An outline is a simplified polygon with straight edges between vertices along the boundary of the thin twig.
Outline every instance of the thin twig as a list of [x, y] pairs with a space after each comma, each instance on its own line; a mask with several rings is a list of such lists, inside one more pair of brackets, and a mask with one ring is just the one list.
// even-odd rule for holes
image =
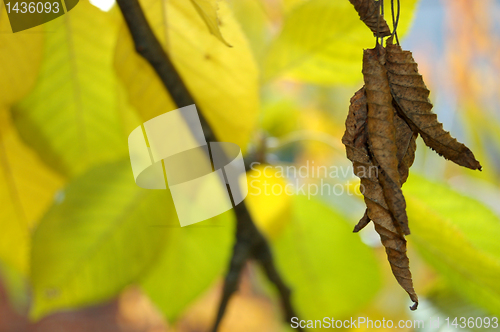
[[[233, 253], [225, 280], [222, 296], [217, 316], [214, 324], [213, 331], [217, 331], [224, 314], [230, 298], [237, 288], [241, 273], [245, 262], [250, 259], [254, 259], [261, 264], [268, 278], [277, 288], [282, 302], [285, 318], [289, 324], [291, 317], [296, 317], [290, 298], [290, 291], [276, 269], [268, 242], [256, 227], [246, 206], [243, 202], [234, 207], [237, 222], [236, 227], [236, 242], [233, 249]], [[163, 83], [166, 89], [178, 107], [188, 106], [196, 103], [173, 64], [159, 42], [150, 26], [138, 1], [134, 0], [116, 0], [119, 6], [134, 42], [136, 51], [149, 62]], [[217, 142], [215, 133], [200, 111], [199, 115], [206, 141], [211, 142]]]

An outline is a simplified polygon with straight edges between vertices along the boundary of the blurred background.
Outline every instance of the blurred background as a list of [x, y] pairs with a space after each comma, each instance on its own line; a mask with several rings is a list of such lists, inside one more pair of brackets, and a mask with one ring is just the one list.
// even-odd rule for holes
[[[146, 0], [141, 3], [153, 28], [221, 140], [239, 143], [248, 160], [262, 162], [247, 174], [251, 190], [246, 201], [258, 226], [270, 241], [280, 271], [293, 290], [293, 300], [301, 319], [367, 317], [373, 320], [424, 321], [420, 328], [408, 327], [400, 330], [448, 331], [455, 317], [472, 318], [483, 327], [466, 326], [463, 330], [486, 330], [485, 317], [500, 316], [500, 74], [500, 0], [401, 0], [401, 19], [398, 31], [403, 49], [411, 50], [427, 85], [434, 108], [445, 129], [471, 149], [483, 166], [483, 172], [467, 170], [441, 158], [418, 140], [417, 156], [404, 190], [412, 234], [408, 236], [408, 254], [415, 287], [421, 301], [418, 311], [409, 311], [410, 300], [393, 277], [378, 235], [371, 224], [357, 235], [351, 231], [366, 209], [341, 142], [351, 96], [362, 86], [361, 64], [362, 50], [374, 46], [375, 41], [347, 0], [220, 0], [217, 19], [222, 37], [213, 36], [189, 0]], [[131, 130], [153, 117], [176, 108], [148, 64], [137, 55], [116, 5], [111, 1], [83, 0], [70, 12], [46, 24], [12, 35], [3, 5], [0, 20], [0, 331], [169, 331], [186, 332], [209, 331], [217, 310], [223, 278], [233, 246], [234, 217], [232, 211], [196, 225], [180, 228], [169, 193], [143, 190], [135, 185], [128, 158], [127, 137]], [[287, 331], [275, 291], [256, 264], [247, 263], [237, 294], [232, 298], [220, 331]], [[284, 188], [287, 184], [336, 188], [327, 194], [273, 192], [263, 195], [266, 188]], [[329, 176], [298, 177], [282, 169], [327, 166]], [[439, 318], [440, 326], [431, 326], [430, 321]], [[391, 2], [385, 2], [386, 14]]]

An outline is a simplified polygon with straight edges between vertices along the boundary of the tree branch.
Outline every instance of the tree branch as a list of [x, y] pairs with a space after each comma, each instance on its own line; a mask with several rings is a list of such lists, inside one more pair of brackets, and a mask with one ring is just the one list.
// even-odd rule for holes
[[[288, 324], [292, 317], [296, 317], [290, 298], [290, 290], [283, 281], [276, 268], [268, 242], [256, 227], [244, 202], [234, 207], [237, 222], [236, 233], [236, 242], [233, 249], [233, 253], [223, 287], [223, 292], [217, 316], [214, 324], [213, 331], [217, 331], [230, 298], [237, 289], [238, 284], [243, 267], [246, 261], [253, 258], [261, 264], [269, 280], [277, 287], [285, 313], [285, 319]], [[196, 103], [173, 64], [156, 37], [146, 18], [138, 0], [116, 0], [119, 6], [134, 42], [137, 53], [147, 60], [163, 83], [165, 88], [179, 108]], [[207, 142], [216, 142], [217, 139], [214, 132], [198, 106], [201, 125]]]

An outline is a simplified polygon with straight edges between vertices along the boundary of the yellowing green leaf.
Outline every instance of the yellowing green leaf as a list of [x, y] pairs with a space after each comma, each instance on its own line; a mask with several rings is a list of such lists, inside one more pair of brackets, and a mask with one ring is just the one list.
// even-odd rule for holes
[[148, 190], [138, 187], [133, 180], [129, 159], [93, 169], [72, 181], [58, 197], [58, 201], [47, 213], [36, 230], [33, 239], [31, 279], [34, 301], [31, 316], [36, 319], [57, 310], [78, 308], [103, 302], [114, 297], [127, 285], [138, 280], [154, 262], [165, 244], [166, 228], [157, 226], [169, 222], [173, 223], [176, 218], [171, 198], [168, 190]]
[[219, 22], [217, 13], [218, 9], [218, 0], [191, 0], [197, 11], [206, 24], [210, 32], [226, 45], [230, 47], [231, 46], [223, 37], [219, 28]]
[[53, 200], [56, 190], [62, 186], [63, 180], [39, 160], [38, 156], [21, 141], [12, 123], [7, 110], [0, 108], [0, 200], [2, 207], [0, 211], [0, 259], [4, 264], [22, 274], [27, 275], [29, 268], [30, 234], [32, 229]]
[[[247, 41], [229, 10], [225, 2], [220, 2], [219, 16], [221, 32], [233, 47], [229, 48], [212, 36], [190, 1], [180, 0], [171, 0], [164, 2], [153, 0], [145, 0], [140, 3], [146, 11], [146, 15], [156, 34], [163, 43], [198, 105], [213, 128], [219, 140], [237, 143], [244, 151], [257, 120], [259, 105], [259, 96], [258, 71]], [[131, 101], [145, 121], [175, 108], [170, 98], [165, 96], [165, 89], [152, 69], [145, 70], [149, 65], [141, 59], [135, 59], [141, 57], [136, 53], [127, 30], [122, 29], [117, 45], [115, 61], [116, 70], [126, 86]]]
[[43, 38], [41, 27], [35, 27], [27, 31], [18, 32], [14, 34], [11, 29], [5, 6], [2, 5], [0, 9], [0, 107], [7, 106], [17, 101], [21, 98], [33, 88], [40, 66], [42, 58]]
[[463, 296], [495, 314], [500, 314], [500, 286], [498, 282], [500, 275], [500, 244], [498, 240], [500, 236], [500, 219], [492, 212], [483, 205], [475, 200], [456, 193], [445, 185], [431, 182], [421, 177], [412, 174], [403, 189], [405, 194], [412, 233], [409, 239], [416, 244], [426, 260], [440, 273], [445, 277], [456, 291]]
[[[270, 46], [269, 51], [263, 65], [264, 71], [263, 75], [265, 82], [281, 76], [316, 84], [353, 84], [362, 80], [361, 71], [362, 49], [374, 46], [375, 39], [370, 31], [359, 19], [358, 15], [349, 1], [309, 0], [295, 6], [286, 18], [281, 33]], [[399, 21], [403, 22], [398, 29], [398, 33], [401, 37], [407, 28], [418, 0], [401, 1], [401, 17]]]
[[43, 25], [45, 42], [44, 57], [39, 79], [35, 88], [14, 110], [15, 123], [24, 140], [36, 149], [45, 162], [64, 174], [75, 175], [100, 162], [114, 160], [127, 153], [127, 134], [123, 131], [120, 114], [128, 111], [120, 105], [117, 81], [113, 69], [112, 62], [118, 23], [108, 14], [83, 0], [71, 12]]
[[293, 302], [299, 315], [307, 319], [323, 319], [323, 317], [334, 317], [338, 319], [354, 311], [370, 301], [380, 287], [381, 279], [377, 262], [371, 249], [362, 243], [358, 235], [352, 233], [351, 225], [331, 209], [318, 201], [308, 200], [306, 196], [294, 196], [292, 207], [292, 220], [281, 236], [274, 243], [274, 251], [278, 268], [283, 274], [284, 279], [293, 290], [292, 297]]
[[181, 228], [170, 228], [165, 247], [158, 263], [147, 276], [141, 284], [150, 298], [170, 322], [174, 321], [190, 303], [213, 283], [217, 277], [222, 275], [225, 271], [230, 257], [233, 239], [234, 218], [233, 211], [229, 211], [221, 215], [199, 224]]

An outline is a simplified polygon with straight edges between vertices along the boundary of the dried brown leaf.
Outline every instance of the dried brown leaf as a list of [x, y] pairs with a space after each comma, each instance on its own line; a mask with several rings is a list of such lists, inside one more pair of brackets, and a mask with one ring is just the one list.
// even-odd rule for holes
[[[409, 170], [413, 163], [415, 158], [416, 146], [416, 139], [418, 134], [413, 132], [411, 128], [403, 118], [396, 112], [394, 120], [396, 131], [397, 153], [397, 157], [399, 164], [398, 169], [400, 176], [401, 186], [405, 183], [409, 175]], [[399, 106], [395, 104], [395, 109], [397, 110]]]
[[387, 71], [392, 93], [396, 102], [400, 106], [399, 111], [414, 131], [419, 133], [426, 144], [440, 155], [462, 166], [472, 169], [477, 169], [481, 170], [481, 165], [475, 158], [471, 150], [451, 136], [449, 132], [445, 131], [442, 124], [438, 120], [436, 114], [432, 112], [432, 105], [428, 98], [430, 92], [427, 88], [422, 77], [418, 72], [418, 65], [414, 60], [411, 52], [402, 50], [400, 46], [392, 44], [392, 40], [388, 40], [387, 44], [386, 65]]
[[363, 216], [357, 224], [356, 224], [354, 229], [353, 232], [356, 233], [358, 232], [368, 225], [371, 220], [368, 215], [368, 209], [366, 209], [364, 214]]
[[384, 18], [380, 15], [379, 8], [379, 2], [372, 0], [349, 0], [354, 6], [359, 15], [361, 20], [368, 26], [375, 36], [377, 36], [377, 25], [378, 27], [378, 37], [385, 37], [391, 35], [391, 32], [388, 25]]
[[[416, 309], [418, 298], [413, 287], [409, 265], [409, 261], [406, 255], [406, 241], [388, 208], [377, 174], [376, 167], [368, 148], [368, 132], [367, 127], [368, 113], [367, 100], [364, 87], [352, 97], [346, 124], [346, 130], [342, 140], [346, 148], [347, 156], [354, 164], [354, 172], [361, 180], [367, 211], [354, 230], [356, 232], [366, 226], [370, 220], [374, 220], [375, 230], [379, 233], [382, 243], [386, 249], [387, 257], [394, 275], [399, 283], [415, 303], [412, 309]], [[398, 130], [398, 156], [401, 156], [400, 170], [405, 170], [406, 174], [414, 159], [416, 137], [402, 119], [396, 116], [396, 126]], [[399, 153], [400, 149], [406, 149], [405, 153]], [[401, 176], [406, 180], [407, 176]]]
[[396, 131], [394, 120], [395, 111], [393, 105], [393, 101], [385, 67], [383, 66], [385, 51], [379, 44], [375, 49], [369, 49], [364, 51], [363, 62], [363, 71], [368, 109], [367, 127], [369, 148], [374, 158], [374, 163], [380, 166], [378, 177], [383, 189], [385, 199], [390, 210], [400, 225], [404, 234], [409, 234], [408, 219], [406, 213], [406, 203], [401, 188], [401, 182], [398, 168], [399, 164], [397, 156]]
[[[409, 170], [413, 163], [415, 158], [416, 146], [416, 139], [418, 134], [414, 133], [406, 122], [397, 113], [394, 118], [395, 119], [397, 150], [397, 156], [399, 163], [399, 171], [401, 179], [401, 184], [405, 183], [409, 175]], [[358, 223], [354, 228], [354, 232], [358, 232], [364, 228], [370, 221], [367, 210]], [[358, 127], [363, 128], [364, 124], [362, 126], [358, 125]], [[347, 145], [345, 149], [349, 149]]]

